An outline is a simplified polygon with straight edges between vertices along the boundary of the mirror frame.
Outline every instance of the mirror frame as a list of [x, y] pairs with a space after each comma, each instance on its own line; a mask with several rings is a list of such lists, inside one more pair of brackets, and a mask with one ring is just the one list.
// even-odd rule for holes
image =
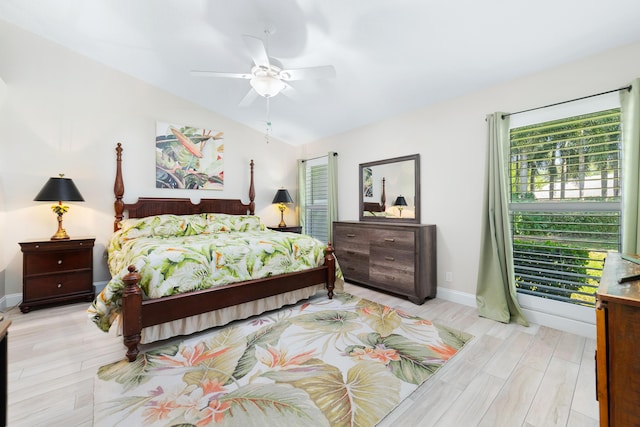
[[[368, 221], [410, 223], [420, 223], [420, 158], [419, 154], [405, 156], [364, 163], [359, 164], [359, 217], [360, 221]], [[410, 161], [414, 160], [414, 185], [415, 193], [414, 197], [415, 203], [415, 213], [414, 218], [409, 218], [373, 216], [364, 216], [364, 206], [363, 187], [364, 189], [363, 172], [364, 168], [406, 161]]]

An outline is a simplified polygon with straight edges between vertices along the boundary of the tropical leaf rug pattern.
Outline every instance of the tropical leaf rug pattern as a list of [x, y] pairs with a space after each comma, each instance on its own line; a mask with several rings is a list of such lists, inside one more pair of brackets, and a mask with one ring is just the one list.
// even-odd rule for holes
[[374, 302], [347, 294], [338, 294], [332, 300], [317, 298], [211, 331], [191, 336], [184, 340], [141, 354], [133, 364], [123, 360], [100, 368], [95, 379], [95, 426], [208, 426], [373, 426], [427, 379], [471, 339], [470, 335]]

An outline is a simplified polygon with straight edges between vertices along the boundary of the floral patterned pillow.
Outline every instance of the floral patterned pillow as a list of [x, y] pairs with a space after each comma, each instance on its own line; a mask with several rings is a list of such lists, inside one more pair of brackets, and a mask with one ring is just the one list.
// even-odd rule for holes
[[209, 214], [204, 214], [207, 220], [207, 230], [209, 233], [226, 232], [236, 232], [257, 231], [264, 230], [264, 226], [261, 222], [259, 217], [254, 215], [236, 215], [216, 213], [207, 213]]
[[201, 234], [207, 232], [207, 221], [204, 215], [199, 214], [189, 215], [178, 215], [167, 214], [140, 218], [132, 218], [123, 220], [120, 224], [121, 228], [120, 238], [123, 240], [128, 240], [140, 237], [158, 237], [181, 236]]

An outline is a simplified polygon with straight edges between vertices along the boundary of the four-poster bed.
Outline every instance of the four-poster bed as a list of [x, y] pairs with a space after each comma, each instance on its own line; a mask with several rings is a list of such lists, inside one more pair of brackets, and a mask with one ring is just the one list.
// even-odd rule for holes
[[[139, 284], [152, 273], [139, 272], [134, 264], [126, 266], [111, 290], [111, 294], [121, 292], [121, 299], [117, 304], [120, 314], [111, 325], [113, 314], [109, 314], [109, 330], [114, 325], [121, 330], [128, 360], [133, 362], [137, 357], [139, 344], [191, 333], [294, 303], [314, 295], [319, 289], [326, 288], [328, 297], [332, 299], [335, 286], [341, 291], [342, 280], [336, 281], [337, 268], [331, 243], [326, 247], [322, 245], [318, 264], [301, 270], [268, 276], [160, 297], [147, 299], [146, 294], [152, 292]], [[137, 219], [143, 223], [149, 218], [156, 225], [164, 220], [166, 224], [177, 221], [188, 228], [203, 224], [202, 236], [186, 236], [192, 239], [209, 236], [212, 221], [224, 221], [210, 235], [213, 240], [227, 239], [234, 223], [250, 224], [254, 218], [255, 200], [253, 160], [250, 165], [249, 205], [238, 199], [203, 199], [195, 205], [189, 199], [155, 198], [139, 198], [134, 204], [123, 203], [124, 187], [122, 172], [122, 147], [119, 142], [116, 148], [117, 158], [114, 190], [115, 198], [114, 234], [128, 232], [130, 236], [117, 243], [110, 242], [110, 269], [111, 265], [111, 246], [127, 246], [143, 229]], [[291, 244], [282, 244], [277, 239], [312, 239], [292, 233], [281, 233], [267, 230], [242, 233], [248, 237], [239, 240], [259, 238], [259, 244], [252, 240], [250, 251], [270, 238], [276, 239], [272, 247], [293, 246], [297, 256], [306, 243], [296, 240]], [[89, 310], [93, 320], [104, 330], [96, 313], [107, 297], [102, 292]], [[139, 258], [133, 258], [141, 265], [147, 266]], [[174, 247], [174, 253], [183, 249]], [[111, 271], [112, 277], [118, 272]], [[261, 266], [268, 270], [269, 266]]]

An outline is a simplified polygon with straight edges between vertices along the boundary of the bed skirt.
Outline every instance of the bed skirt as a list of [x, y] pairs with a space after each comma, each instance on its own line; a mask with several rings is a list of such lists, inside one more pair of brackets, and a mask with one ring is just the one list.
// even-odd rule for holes
[[[215, 310], [210, 312], [149, 327], [143, 329], [141, 335], [141, 343], [146, 344], [182, 335], [187, 335], [214, 327], [225, 325], [235, 320], [240, 320], [288, 305], [296, 303], [301, 300], [311, 297], [320, 291], [325, 291], [325, 284], [316, 285], [238, 305]], [[121, 315], [111, 325], [109, 334], [122, 336], [122, 326]], [[343, 293], [343, 287], [336, 280], [336, 293]]]

